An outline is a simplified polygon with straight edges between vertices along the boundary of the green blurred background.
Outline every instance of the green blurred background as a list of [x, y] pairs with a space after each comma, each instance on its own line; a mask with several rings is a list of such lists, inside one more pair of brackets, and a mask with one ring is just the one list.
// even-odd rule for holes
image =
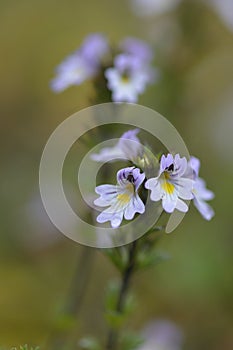
[[[76, 0], [61, 1], [49, 0], [32, 1], [0, 0], [0, 43], [1, 47], [0, 67], [1, 137], [1, 172], [0, 191], [1, 195], [0, 278], [0, 345], [8, 348], [26, 343], [39, 346], [46, 350], [49, 336], [60, 329], [56, 320], [63, 310], [82, 247], [66, 238], [52, 226], [42, 206], [38, 185], [38, 169], [42, 151], [48, 137], [58, 124], [71, 114], [89, 105], [93, 91], [90, 82], [70, 89], [58, 95], [50, 91], [49, 84], [54, 72], [54, 67], [68, 54], [76, 49], [87, 34], [95, 32], [104, 32], [114, 44], [126, 36], [135, 36], [148, 41], [156, 51], [156, 63], [162, 71], [160, 83], [150, 87], [138, 102], [155, 109], [169, 119], [182, 135], [191, 153], [202, 160], [201, 176], [207, 180], [208, 186], [217, 195], [212, 204], [217, 214], [211, 222], [205, 222], [193, 207], [176, 231], [170, 235], [165, 234], [159, 246], [173, 257], [158, 267], [137, 275], [134, 281], [134, 288], [137, 299], [137, 308], [129, 324], [132, 329], [140, 330], [149, 319], [166, 318], [175, 322], [183, 329], [185, 336], [184, 349], [233, 350], [233, 203], [233, 144], [232, 140], [233, 124], [233, 34], [215, 11], [204, 2], [185, 0], [171, 13], [143, 20], [135, 17], [127, 1], [91, 0], [80, 1]], [[85, 334], [104, 334], [106, 326], [102, 318], [104, 294], [104, 288], [109, 278], [118, 276], [114, 269], [101, 252], [95, 252], [95, 261], [79, 312], [78, 322], [72, 333], [73, 339], [78, 339]]]

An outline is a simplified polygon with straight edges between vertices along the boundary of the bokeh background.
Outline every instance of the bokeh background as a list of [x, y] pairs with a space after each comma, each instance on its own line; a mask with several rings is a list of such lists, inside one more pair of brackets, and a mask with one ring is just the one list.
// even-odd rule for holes
[[[84, 334], [100, 334], [103, 338], [106, 326], [103, 316], [104, 287], [109, 279], [118, 277], [117, 273], [105, 256], [97, 250], [93, 255], [90, 248], [83, 253], [83, 247], [65, 237], [52, 226], [42, 206], [38, 185], [38, 170], [41, 154], [47, 139], [56, 126], [72, 113], [90, 105], [93, 88], [89, 82], [56, 95], [50, 91], [49, 83], [54, 73], [54, 67], [68, 54], [76, 49], [86, 35], [95, 32], [105, 33], [113, 44], [127, 36], [133, 36], [149, 41], [156, 53], [155, 64], [161, 69], [161, 78], [158, 84], [150, 87], [139, 99], [139, 103], [155, 109], [171, 121], [182, 135], [191, 153], [202, 160], [201, 175], [216, 194], [213, 206], [217, 214], [211, 222], [205, 222], [193, 207], [178, 229], [170, 235], [164, 234], [159, 247], [170, 254], [171, 259], [155, 268], [137, 275], [134, 281], [134, 291], [137, 301], [137, 308], [128, 324], [131, 329], [141, 330], [148, 321], [161, 318], [171, 320], [183, 330], [185, 338], [184, 349], [211, 350], [229, 350], [233, 348], [233, 213], [232, 208], [233, 188], [232, 184], [233, 176], [233, 25], [218, 8], [226, 1], [218, 0], [209, 1], [183, 0], [173, 10], [143, 18], [135, 14], [130, 1], [52, 0], [0, 0], [0, 48], [1, 157], [0, 188], [1, 200], [0, 243], [0, 346], [7, 348], [23, 344], [40, 345], [41, 349], [49, 349], [50, 338], [65, 331], [75, 344]], [[75, 325], [62, 317], [78, 262], [83, 254], [83, 269], [79, 271], [80, 279], [84, 280], [88, 270], [89, 275]], [[89, 270], [91, 258], [95, 262]], [[219, 1], [218, 7], [212, 5]]]

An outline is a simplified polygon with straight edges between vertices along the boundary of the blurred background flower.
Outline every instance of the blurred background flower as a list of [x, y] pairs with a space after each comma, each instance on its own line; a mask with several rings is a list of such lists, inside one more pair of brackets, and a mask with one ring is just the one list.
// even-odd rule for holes
[[83, 43], [80, 48], [76, 52], [65, 59], [57, 68], [57, 75], [51, 83], [51, 88], [56, 92], [62, 91], [72, 85], [79, 85], [86, 80], [96, 76], [101, 67], [101, 63], [104, 56], [108, 54], [109, 50], [107, 40], [102, 34], [96, 33], [86, 37]]
[[143, 344], [138, 350], [179, 350], [183, 349], [184, 336], [182, 330], [174, 323], [170, 321], [166, 320], [155, 320], [147, 324], [143, 330], [142, 335], [145, 340]]
[[[64, 60], [57, 68], [57, 76], [52, 80], [51, 85], [52, 90], [56, 92], [60, 92], [73, 85], [79, 85], [89, 79], [94, 78], [99, 75], [98, 80], [102, 80], [102, 86], [99, 84], [94, 87], [97, 89], [108, 90], [112, 92], [112, 102], [137, 102], [139, 94], [144, 93], [146, 85], [155, 81], [156, 73], [158, 78], [158, 73], [150, 64], [153, 57], [153, 52], [149, 45], [142, 41], [135, 38], [127, 38], [120, 43], [119, 48], [114, 48], [111, 54], [106, 38], [98, 32], [87, 37], [82, 44], [81, 48]], [[118, 53], [114, 57], [114, 51]]]

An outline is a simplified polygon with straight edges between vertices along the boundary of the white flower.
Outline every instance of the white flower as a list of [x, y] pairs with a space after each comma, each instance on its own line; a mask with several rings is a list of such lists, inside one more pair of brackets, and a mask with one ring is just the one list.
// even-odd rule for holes
[[192, 187], [193, 189], [193, 180], [185, 175], [187, 168], [187, 161], [185, 157], [181, 158], [177, 153], [174, 158], [171, 154], [166, 155], [168, 156], [162, 155], [160, 163], [160, 168], [158, 176], [150, 179], [145, 183], [145, 187], [151, 191], [150, 197], [152, 201], [157, 201], [162, 200], [162, 204], [163, 208], [166, 212], [171, 213], [176, 209], [182, 212], [188, 212], [188, 205], [181, 199], [188, 200], [193, 199]]
[[105, 75], [108, 81], [108, 87], [112, 92], [112, 100], [115, 102], [137, 102], [138, 95], [144, 92], [146, 85], [154, 80], [154, 71], [145, 64], [142, 63], [141, 60], [134, 56], [129, 54], [121, 54], [116, 57], [114, 63], [114, 68], [109, 68], [105, 71]]
[[137, 136], [136, 136], [139, 131], [139, 129], [134, 129], [128, 131], [123, 134], [117, 143], [114, 147], [108, 147], [104, 148], [97, 154], [92, 154], [91, 157], [94, 160], [100, 162], [107, 162], [112, 160], [121, 159], [128, 159], [132, 161], [137, 158], [141, 154], [143, 149], [141, 144], [140, 141]]
[[140, 198], [138, 194], [138, 190], [145, 178], [145, 173], [140, 173], [140, 169], [133, 167], [129, 167], [122, 169], [117, 172], [117, 185], [101, 185], [96, 187], [95, 192], [101, 196], [95, 200], [94, 204], [101, 207], [109, 207], [97, 216], [97, 223], [104, 223], [110, 221], [113, 228], [119, 227], [123, 219], [123, 217], [127, 220], [132, 220], [136, 213], [144, 214], [145, 208], [144, 204]]
[[214, 211], [211, 207], [210, 205], [205, 202], [214, 198], [214, 193], [206, 188], [206, 185], [204, 180], [198, 176], [200, 167], [200, 160], [195, 157], [191, 157], [189, 162], [188, 165], [194, 173], [194, 177], [193, 194], [194, 195], [193, 202], [195, 206], [201, 214], [206, 220], [211, 220], [214, 215]]

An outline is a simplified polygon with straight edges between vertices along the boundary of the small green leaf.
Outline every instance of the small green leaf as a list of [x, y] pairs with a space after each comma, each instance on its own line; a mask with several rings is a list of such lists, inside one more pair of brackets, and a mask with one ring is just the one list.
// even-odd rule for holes
[[170, 257], [168, 254], [160, 252], [154, 251], [149, 252], [145, 250], [146, 251], [143, 251], [139, 252], [136, 263], [137, 269], [143, 269], [155, 266], [160, 263], [169, 259]]
[[128, 261], [128, 253], [125, 247], [115, 247], [117, 248], [108, 249], [104, 249], [102, 250], [106, 256], [110, 259], [113, 264], [120, 272], [124, 271]]

